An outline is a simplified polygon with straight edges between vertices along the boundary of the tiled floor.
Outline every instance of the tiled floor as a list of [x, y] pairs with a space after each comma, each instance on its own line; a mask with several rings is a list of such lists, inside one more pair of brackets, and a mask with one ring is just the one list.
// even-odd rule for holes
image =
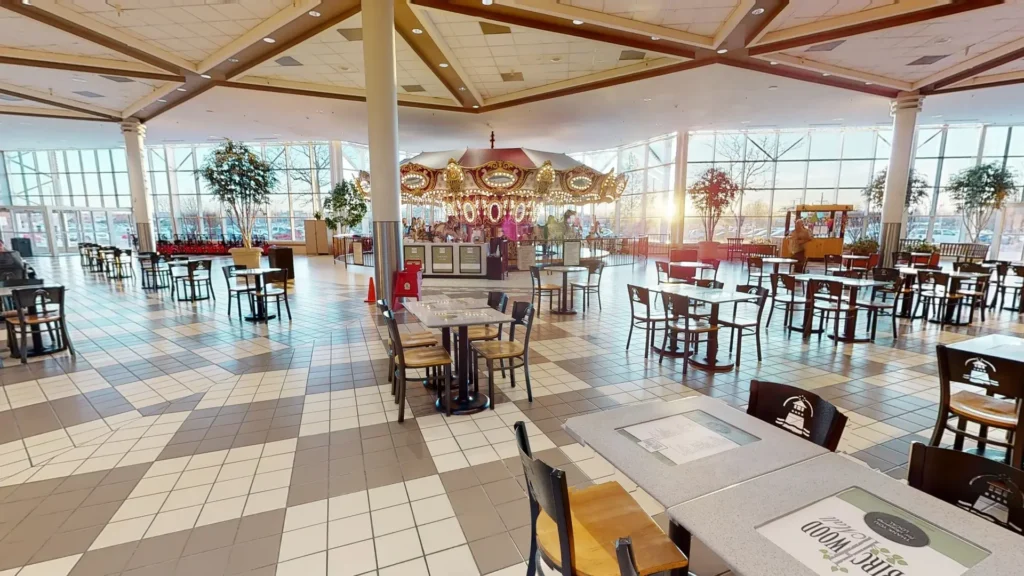
[[[229, 315], [223, 275], [213, 270], [218, 300], [192, 304], [172, 301], [168, 292], [143, 291], [138, 283], [109, 280], [82, 270], [75, 258], [35, 259], [39, 276], [67, 285], [72, 338], [80, 355], [40, 358], [24, 366], [7, 357], [0, 373], [0, 576], [220, 575], [521, 575], [529, 540], [529, 513], [511, 425], [526, 421], [534, 450], [544, 460], [565, 469], [573, 486], [616, 479], [662, 524], [664, 510], [605, 460], [573, 442], [560, 427], [570, 416], [627, 404], [706, 394], [742, 408], [752, 378], [780, 381], [811, 389], [833, 402], [851, 417], [840, 450], [897, 478], [904, 475], [910, 441], [925, 439], [934, 422], [937, 385], [933, 346], [991, 333], [1024, 334], [1017, 316], [1006, 311], [970, 328], [940, 328], [921, 321], [901, 322], [897, 341], [882, 326], [876, 344], [834, 345], [827, 339], [806, 341], [782, 330], [779, 317], [765, 333], [762, 362], [748, 340], [739, 369], [714, 375], [692, 368], [684, 378], [679, 361], [644, 358], [642, 334], [625, 350], [629, 320], [625, 283], [654, 283], [653, 266], [608, 268], [602, 289], [603, 306], [573, 317], [544, 314], [535, 322], [531, 346], [532, 405], [524, 390], [499, 377], [495, 411], [448, 419], [435, 413], [429, 391], [410, 385], [406, 421], [400, 425], [389, 387], [382, 324], [364, 300], [370, 269], [335, 266], [329, 258], [298, 259], [291, 304], [293, 319], [254, 325]], [[528, 277], [515, 273], [507, 282], [428, 280], [425, 293], [480, 297], [488, 289], [502, 288], [515, 300], [528, 297]], [[697, 546], [692, 569], [702, 576], [726, 570]], [[732, 286], [742, 273], [735, 266], [722, 269], [721, 278]], [[402, 312], [403, 328], [420, 329]]]

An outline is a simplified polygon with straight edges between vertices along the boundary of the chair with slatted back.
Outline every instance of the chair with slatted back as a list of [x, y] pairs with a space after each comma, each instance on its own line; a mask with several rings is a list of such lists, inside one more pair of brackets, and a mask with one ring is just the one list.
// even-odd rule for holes
[[851, 305], [846, 299], [846, 288], [840, 281], [824, 281], [819, 283], [819, 291], [815, 294], [807, 296], [813, 303], [814, 316], [819, 317], [819, 338], [824, 332], [825, 322], [833, 321], [833, 344], [837, 346], [839, 339], [839, 325], [841, 320], [848, 318], [856, 309], [856, 305]]
[[747, 259], [747, 273], [748, 275], [746, 284], [749, 285], [755, 283], [760, 286], [765, 278], [770, 278], [771, 274], [765, 267], [762, 256], [749, 256]]
[[807, 300], [802, 294], [798, 294], [799, 284], [793, 274], [773, 273], [771, 277], [771, 295], [772, 303], [765, 326], [769, 326], [775, 309], [782, 309], [784, 326], [789, 326], [797, 311], [801, 311], [806, 304]]
[[602, 307], [600, 292], [601, 280], [605, 264], [603, 260], [592, 261], [587, 263], [588, 273], [586, 281], [576, 281], [570, 283], [570, 309], [574, 308], [574, 300], [576, 291], [580, 289], [583, 305], [583, 312], [585, 313], [590, 301], [591, 295], [597, 295], [599, 311]]
[[[1013, 467], [1020, 469], [1024, 458], [1024, 411], [1019, 407], [1024, 400], [1024, 378], [1020, 376], [1019, 364], [1001, 358], [981, 357], [977, 354], [940, 344], [936, 347], [939, 375], [939, 397], [937, 418], [929, 446], [939, 446], [945, 432], [952, 432], [954, 436], [953, 450], [963, 450], [966, 437], [979, 442], [979, 451], [985, 445], [990, 444], [1008, 449], [1004, 460]], [[987, 434], [987, 426], [1007, 432], [1007, 441], [990, 438]], [[980, 435], [967, 430], [970, 423], [980, 425], [985, 432]], [[999, 375], [998, 379], [990, 378], [990, 373]], [[953, 387], [955, 382], [958, 390], [954, 394]]]
[[[667, 315], [659, 359], [659, 365], [663, 362], [665, 352], [670, 337], [675, 341], [682, 336], [682, 349], [688, 353], [692, 349], [695, 354], [701, 335], [706, 335], [717, 331], [720, 327], [710, 324], [706, 317], [691, 313], [692, 301], [686, 296], [666, 292], [661, 293], [664, 311]], [[683, 375], [687, 373], [688, 362], [683, 361]]]
[[652, 300], [649, 289], [629, 284], [627, 288], [630, 300], [631, 316], [630, 326], [625, 349], [629, 349], [634, 328], [643, 328], [645, 335], [645, 345], [644, 357], [647, 358], [654, 335], [659, 325], [663, 326], [666, 321], [666, 316], [652, 314]]
[[955, 306], [959, 307], [964, 299], [962, 295], [949, 292], [950, 278], [948, 274], [930, 270], [919, 269], [917, 276], [918, 284], [917, 289], [918, 299], [913, 316], [917, 317], [918, 309], [923, 306], [923, 312], [924, 318], [928, 318], [930, 309], [934, 306], [939, 318], [940, 324], [944, 324], [951, 307]]
[[228, 290], [229, 297], [228, 304], [228, 315], [231, 316], [231, 298], [237, 299], [238, 314], [240, 318], [242, 316], [241, 301], [242, 294], [249, 296], [254, 289], [254, 286], [250, 285], [247, 277], [237, 277], [233, 275], [234, 271], [247, 269], [247, 265], [223, 265], [222, 270]]
[[1020, 535], [1024, 534], [1024, 471], [974, 454], [914, 442], [911, 447], [907, 481], [910, 486], [934, 497], [984, 518]]
[[555, 299], [561, 294], [561, 286], [556, 284], [547, 284], [543, 283], [540, 275], [541, 269], [537, 266], [531, 266], [530, 271], [532, 284], [531, 285], [531, 302], [535, 300], [537, 304], [536, 307], [538, 317], [540, 317], [540, 310], [542, 306], [542, 298], [546, 293], [549, 298], [549, 310], [553, 309]]
[[20, 356], [21, 363], [26, 364], [29, 351], [28, 338], [34, 331], [46, 329], [54, 345], [51, 351], [59, 351], [66, 348], [73, 356], [75, 352], [67, 328], [65, 298], [65, 287], [31, 287], [12, 290], [11, 297], [17, 315], [4, 317], [8, 328], [9, 343], [13, 352]]
[[[485, 359], [488, 373], [488, 385], [490, 398], [494, 398], [494, 361], [500, 361], [504, 375], [504, 362], [508, 361], [511, 387], [515, 388], [515, 368], [523, 368], [527, 392], [527, 398], [530, 403], [533, 399], [531, 382], [529, 372], [529, 342], [532, 331], [533, 317], [533, 305], [528, 302], [515, 302], [512, 313], [513, 321], [510, 326], [508, 341], [493, 340], [476, 342], [472, 343], [470, 366], [473, 367], [471, 376], [475, 384], [474, 388], [478, 388], [478, 373], [477, 366], [481, 357]], [[515, 338], [517, 325], [523, 327], [522, 340], [518, 342]], [[491, 409], [495, 409], [495, 403], [491, 402]]]
[[409, 370], [427, 370], [427, 379], [431, 381], [430, 372], [432, 368], [436, 374], [443, 370], [443, 378], [439, 377], [433, 380], [446, 410], [447, 415], [451, 417], [451, 356], [440, 346], [423, 347], [406, 350], [392, 310], [385, 310], [382, 314], [388, 329], [391, 345], [394, 352], [394, 390], [399, 409], [398, 422], [404, 422], [404, 415], [408, 373]]
[[747, 414], [808, 440], [833, 452], [837, 449], [848, 418], [832, 404], [814, 393], [789, 385], [756, 380], [752, 380], [749, 395]]
[[563, 576], [606, 576], [620, 573], [616, 542], [623, 537], [630, 537], [634, 560], [633, 574], [644, 576], [667, 572], [673, 576], [686, 576], [687, 558], [644, 510], [618, 482], [610, 481], [580, 489], [569, 490], [565, 472], [534, 458], [524, 422], [519, 420], [514, 425], [519, 452], [525, 475], [531, 518], [531, 540], [526, 576], [535, 576], [540, 573], [538, 563], [542, 561]]
[[698, 273], [702, 278], [705, 271], [711, 270], [712, 274], [712, 279], [717, 281], [717, 275], [721, 264], [721, 260], [713, 258], [701, 258], [700, 262], [711, 265], [711, 268], [703, 268], [698, 271]]
[[964, 297], [963, 306], [968, 306], [968, 323], [972, 323], [975, 309], [980, 308], [982, 322], [986, 320], [987, 297], [991, 276], [991, 270], [979, 264], [965, 261], [954, 263], [954, 270], [965, 273], [979, 274], [984, 275], [968, 280], [962, 280], [956, 293]]
[[[872, 268], [872, 280], [887, 283], [880, 287], [873, 287], [868, 298], [859, 300], [857, 306], [868, 310], [868, 320], [871, 332], [870, 338], [873, 342], [876, 336], [879, 315], [887, 315], [891, 317], [893, 338], [896, 339], [898, 335], [896, 315], [896, 307], [900, 299], [904, 284], [911, 282], [910, 278], [904, 278], [896, 268]], [[893, 300], [888, 300], [891, 295]]]
[[253, 298], [263, 300], [264, 309], [269, 309], [270, 300], [273, 300], [276, 306], [278, 320], [281, 318], [280, 307], [282, 300], [285, 304], [285, 308], [290, 321], [292, 319], [290, 311], [290, 307], [288, 295], [288, 269], [284, 268], [277, 271], [269, 272], [264, 275], [264, 281], [262, 287], [258, 290], [251, 293]]
[[[734, 339], [737, 343], [736, 350], [736, 367], [740, 367], [743, 337], [747, 335], [754, 335], [758, 362], [762, 361], [761, 340], [761, 321], [766, 302], [769, 296], [769, 290], [763, 287], [751, 285], [738, 285], [735, 291], [739, 293], [749, 293], [757, 296], [757, 300], [744, 302], [733, 302], [732, 318], [719, 319], [719, 325], [730, 329], [730, 343], [729, 350], [732, 351]], [[743, 309], [743, 315], [737, 316], [741, 305]]]
[[830, 275], [843, 270], [842, 258], [841, 255], [833, 254], [826, 254], [824, 257], [824, 274]]
[[[441, 343], [434, 334], [424, 331], [418, 332], [400, 332], [403, 348], [408, 350], [439, 345]], [[390, 338], [390, 331], [387, 343], [387, 350], [389, 361], [388, 382], [392, 383], [392, 395], [396, 395], [396, 390], [397, 380], [395, 379], [396, 363], [394, 346]], [[386, 300], [380, 299], [376, 301], [377, 308], [382, 315], [390, 310]]]

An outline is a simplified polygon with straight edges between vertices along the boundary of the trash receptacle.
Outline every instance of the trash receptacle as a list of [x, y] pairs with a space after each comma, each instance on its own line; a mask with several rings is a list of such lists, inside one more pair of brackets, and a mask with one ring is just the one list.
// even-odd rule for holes
[[287, 269], [288, 273], [288, 280], [294, 280], [293, 250], [289, 247], [271, 246], [268, 253], [269, 267], [276, 268]]
[[15, 237], [10, 239], [10, 250], [19, 252], [23, 258], [33, 256], [32, 243], [30, 238]]

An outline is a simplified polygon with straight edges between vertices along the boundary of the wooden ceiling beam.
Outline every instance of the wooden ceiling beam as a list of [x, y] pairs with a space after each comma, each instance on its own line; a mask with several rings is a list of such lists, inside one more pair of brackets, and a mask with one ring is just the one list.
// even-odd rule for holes
[[979, 76], [962, 81], [956, 84], [946, 86], [928, 93], [931, 94], [943, 94], [971, 90], [1011, 85], [1024, 83], [1024, 72], [1007, 72], [1009, 73], [996, 74], [984, 76]]
[[[454, 100], [464, 107], [480, 106], [483, 102], [476, 90], [472, 89], [465, 72], [444, 48], [447, 48], [437, 30], [426, 17], [421, 18], [406, 0], [395, 0], [395, 28], [398, 33], [449, 92]], [[413, 28], [420, 30], [419, 34], [412, 32]], [[441, 62], [447, 64], [445, 68], [440, 67]]]
[[914, 84], [914, 89], [929, 93], [980, 75], [1004, 65], [1024, 58], [1024, 39], [1020, 39], [991, 51], [981, 54], [947, 70], [941, 71]]
[[60, 109], [48, 109], [24, 107], [0, 105], [0, 115], [22, 116], [26, 117], [49, 118], [67, 119], [91, 121], [104, 122], [116, 122], [116, 120], [108, 119], [73, 111]]
[[173, 82], [184, 82], [184, 76], [169, 73], [140, 64], [100, 58], [68, 55], [0, 47], [0, 64], [28, 67], [54, 69], [85, 73]]

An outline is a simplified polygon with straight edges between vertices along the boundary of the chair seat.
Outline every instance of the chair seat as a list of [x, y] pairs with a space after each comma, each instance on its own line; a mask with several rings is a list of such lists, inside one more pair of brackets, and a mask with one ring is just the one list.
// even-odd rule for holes
[[596, 282], [573, 282], [569, 284], [574, 288], [579, 288], [583, 289], [588, 288], [598, 288], [599, 284]]
[[229, 283], [228, 288], [229, 292], [245, 292], [252, 291], [256, 288], [253, 286], [247, 286], [243, 284], [233, 283]]
[[980, 291], [974, 290], [959, 290], [956, 294], [967, 297], [985, 297], [986, 295], [985, 293]]
[[448, 353], [441, 348], [437, 347], [425, 347], [404, 351], [405, 368], [421, 368], [447, 365], [451, 363], [451, 359]]
[[886, 309], [894, 309], [896, 305], [896, 300], [886, 301], [880, 301], [872, 300], [870, 301], [858, 301], [857, 304], [859, 307], [863, 307], [868, 308], [879, 310]]
[[[574, 540], [574, 557], [576, 572], [581, 576], [600, 576], [619, 575], [615, 546], [616, 539], [623, 536], [631, 536], [638, 573], [642, 576], [688, 567], [687, 559], [660, 528], [630, 495], [616, 482], [606, 482], [580, 490], [569, 489], [569, 503]], [[561, 565], [561, 559], [557, 525], [543, 510], [537, 519], [537, 542], [542, 552], [557, 565]]]
[[724, 320], [720, 319], [718, 323], [721, 326], [732, 328], [752, 328], [758, 326], [758, 321], [755, 319], [741, 318], [737, 318], [734, 320]]
[[401, 340], [403, 348], [417, 348], [435, 346], [439, 344], [439, 341], [434, 334], [427, 332], [416, 332], [414, 333], [405, 333], [401, 334]]
[[499, 337], [499, 328], [495, 326], [472, 326], [468, 328], [468, 337], [471, 342], [481, 340], [491, 340]]
[[650, 322], [663, 322], [667, 320], [667, 317], [664, 315], [651, 315], [645, 316], [633, 315], [633, 320], [638, 320]]
[[1002, 428], [1015, 428], [1017, 421], [1015, 403], [1011, 400], [1004, 400], [967, 391], [962, 391], [950, 396], [950, 411], [955, 414], [979, 423]]
[[815, 302], [813, 308], [817, 310], [834, 312], [839, 311], [844, 312], [848, 312], [854, 309], [854, 306], [844, 302], [831, 302], [827, 301], [823, 302]]
[[[55, 322], [60, 320], [60, 312], [49, 312], [45, 314], [27, 315], [25, 318], [25, 324], [30, 325], [42, 324], [46, 323]], [[21, 320], [16, 315], [12, 317], [6, 317], [7, 322], [13, 325], [21, 325]]]
[[258, 297], [275, 296], [282, 295], [286, 292], [283, 289], [274, 287], [267, 287], [262, 290], [256, 292], [256, 296]]
[[552, 284], [541, 284], [538, 290], [545, 291], [560, 291], [561, 287], [560, 285]]
[[500, 359], [511, 358], [521, 356], [524, 352], [523, 343], [514, 341], [510, 342], [506, 341], [481, 341], [472, 344], [473, 349], [479, 354], [485, 358], [490, 359]]
[[704, 333], [716, 331], [718, 330], [718, 326], [711, 325], [704, 321], [699, 320], [695, 321], [692, 318], [688, 325], [681, 321], [677, 321], [669, 322], [667, 325], [670, 330], [677, 331], [684, 331], [694, 333]]

